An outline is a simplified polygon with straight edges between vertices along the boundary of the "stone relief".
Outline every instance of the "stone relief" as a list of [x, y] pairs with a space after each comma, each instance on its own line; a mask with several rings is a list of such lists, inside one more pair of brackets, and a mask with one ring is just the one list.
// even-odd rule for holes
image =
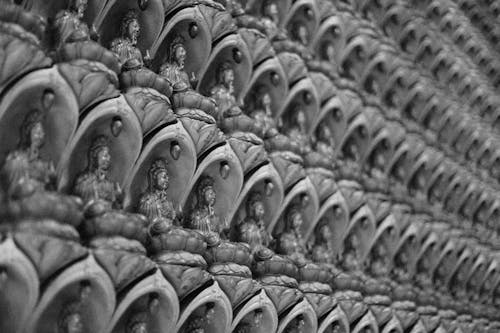
[[[14, 309], [0, 315], [0, 332], [159, 332], [164, 330], [179, 332], [473, 332], [494, 332], [499, 328], [500, 272], [498, 268], [498, 146], [496, 114], [499, 65], [493, 46], [500, 38], [493, 16], [494, 2], [473, 2], [474, 14], [460, 1], [387, 2], [380, 3], [313, 0], [295, 1], [118, 1], [74, 0], [51, 3], [35, 0], [0, 2], [0, 199], [0, 308]], [[368, 204], [380, 195], [387, 198], [387, 206]], [[402, 203], [408, 206], [407, 219], [395, 207]], [[206, 46], [206, 50], [192, 48], [193, 43]]]

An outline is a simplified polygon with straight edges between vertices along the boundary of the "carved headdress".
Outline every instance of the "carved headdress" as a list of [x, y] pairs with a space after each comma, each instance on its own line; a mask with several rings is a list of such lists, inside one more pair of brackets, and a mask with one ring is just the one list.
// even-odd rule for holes
[[104, 135], [99, 135], [101, 136], [98, 136], [93, 140], [88, 152], [88, 161], [89, 165], [88, 167], [89, 171], [92, 171], [97, 169], [97, 161], [98, 153], [103, 149], [109, 147], [109, 141], [108, 137]]
[[175, 53], [177, 49], [177, 48], [182, 47], [185, 49], [185, 39], [180, 35], [176, 35], [172, 41], [170, 45], [168, 57], [168, 61], [169, 63], [173, 63], [175, 60]]
[[30, 145], [31, 137], [30, 139], [32, 129], [36, 124], [41, 123], [44, 119], [44, 113], [41, 111], [36, 109], [26, 114], [26, 115], [21, 126], [20, 132], [20, 137], [19, 148], [23, 149], [24, 148], [28, 148]]
[[150, 190], [151, 189], [152, 191], [154, 188], [155, 180], [158, 173], [162, 172], [166, 172], [168, 173], [167, 167], [168, 163], [165, 159], [159, 158], [152, 163], [148, 173], [149, 179], [148, 178]]
[[258, 191], [253, 191], [248, 197], [246, 204], [247, 213], [248, 215], [252, 215], [251, 211], [252, 213], [255, 204], [259, 202], [263, 202], [262, 194]]

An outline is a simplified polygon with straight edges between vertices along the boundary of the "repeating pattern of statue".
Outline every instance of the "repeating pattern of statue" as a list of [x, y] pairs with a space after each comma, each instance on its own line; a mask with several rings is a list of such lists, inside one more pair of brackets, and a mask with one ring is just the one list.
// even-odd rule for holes
[[5, 0], [0, 1], [0, 300], [0, 332], [401, 332], [496, 332], [500, 330], [500, 198], [500, 115], [499, 2], [490, 0], [360, 1], [308, 0], [139, 0], [69, 0], [65, 1]]

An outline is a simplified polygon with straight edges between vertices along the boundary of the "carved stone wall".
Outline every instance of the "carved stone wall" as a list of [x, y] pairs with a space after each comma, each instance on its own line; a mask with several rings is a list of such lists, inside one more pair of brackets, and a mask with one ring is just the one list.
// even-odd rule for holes
[[500, 0], [0, 0], [0, 332], [115, 332], [238, 332], [469, 333], [500, 332]]

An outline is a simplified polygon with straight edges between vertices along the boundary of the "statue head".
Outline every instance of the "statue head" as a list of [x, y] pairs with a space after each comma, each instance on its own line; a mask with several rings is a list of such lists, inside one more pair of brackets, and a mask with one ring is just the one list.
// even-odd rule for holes
[[271, 0], [267, 0], [263, 2], [262, 11], [262, 15], [267, 18], [269, 19], [277, 25], [278, 23], [279, 25], [279, 11], [278, 6], [275, 1]]
[[198, 185], [198, 206], [205, 206], [214, 207], [216, 200], [216, 192], [214, 186], [214, 181], [212, 177], [208, 176], [203, 176]]
[[88, 0], [74, 0], [70, 2], [70, 10], [72, 10], [77, 13], [77, 16], [79, 19], [83, 18], [85, 11], [87, 7]]
[[137, 312], [132, 315], [128, 322], [127, 327], [126, 333], [147, 333], [148, 331], [148, 313], [146, 312]]
[[126, 14], [122, 20], [121, 27], [121, 34], [122, 38], [129, 39], [132, 44], [135, 45], [137, 44], [140, 28], [139, 19], [138, 14], [136, 10], [129, 10]]
[[104, 135], [100, 135], [94, 139], [89, 149], [89, 154], [88, 158], [89, 164], [89, 171], [95, 171], [97, 170], [102, 171], [107, 171], [111, 166], [111, 155], [110, 155], [108, 138]]
[[81, 303], [78, 301], [67, 304], [63, 309], [58, 325], [58, 333], [84, 333], [84, 327], [81, 312]]
[[176, 63], [179, 67], [183, 68], [184, 66], [185, 61], [187, 53], [184, 43], [185, 41], [180, 35], [175, 37], [171, 44], [170, 48], [169, 57], [169, 62], [172, 63]]
[[24, 149], [31, 148], [40, 149], [44, 145], [45, 141], [45, 131], [43, 125], [43, 112], [35, 110], [26, 115], [22, 124], [21, 127], [20, 139], [19, 148]]
[[301, 208], [297, 205], [293, 205], [288, 211], [286, 215], [285, 226], [286, 230], [289, 231], [295, 230], [296, 231], [300, 230], [301, 227], [303, 223], [303, 217]]
[[152, 164], [149, 171], [149, 185], [151, 190], [158, 190], [165, 191], [169, 186], [169, 176], [167, 168], [167, 161], [164, 159], [156, 159]]
[[264, 85], [260, 85], [255, 91], [255, 99], [257, 108], [259, 108], [265, 111], [268, 116], [272, 116], [272, 100], [271, 96], [269, 92], [269, 88]]
[[218, 83], [223, 85], [227, 88], [231, 90], [233, 85], [234, 79], [234, 71], [231, 62], [227, 61], [225, 61], [219, 65], [217, 72], [217, 79]]
[[259, 221], [263, 219], [266, 212], [262, 197], [262, 193], [255, 191], [250, 194], [247, 200], [247, 215]]

